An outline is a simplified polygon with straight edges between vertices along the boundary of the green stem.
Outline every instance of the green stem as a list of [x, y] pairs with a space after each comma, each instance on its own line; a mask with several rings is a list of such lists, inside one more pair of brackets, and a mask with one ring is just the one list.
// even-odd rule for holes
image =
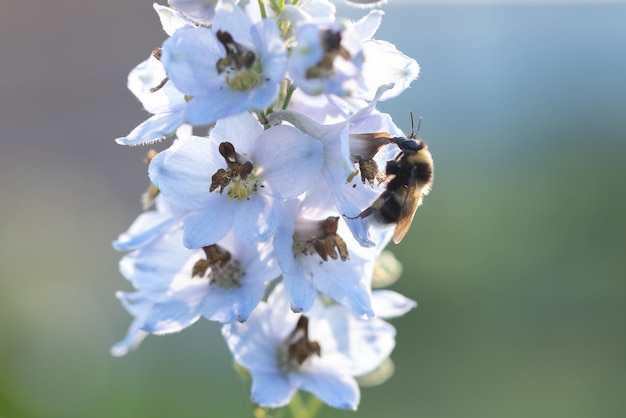
[[300, 392], [297, 392], [292, 399], [288, 406], [289, 411], [290, 411], [292, 418], [314, 418], [317, 414], [323, 404], [318, 398], [310, 394], [306, 403], [303, 400]]
[[288, 86], [285, 98], [282, 108], [283, 110], [287, 108], [288, 105], [295, 90], [295, 86], [294, 88], [293, 84], [289, 84], [289, 86]]
[[263, 125], [264, 129], [269, 129], [270, 127], [268, 120], [268, 115], [272, 112], [264, 111], [256, 111], [257, 116], [260, 123]]
[[320, 399], [315, 396], [311, 395], [307, 404], [307, 408], [309, 412], [309, 418], [312, 418], [316, 416], [323, 404], [323, 403]]
[[291, 401], [288, 406], [289, 409], [293, 418], [309, 418], [308, 412], [302, 400], [301, 396], [298, 391], [293, 397]]
[[261, 16], [264, 19], [268, 18], [267, 17], [267, 15], [265, 7], [264, 0], [258, 0]]

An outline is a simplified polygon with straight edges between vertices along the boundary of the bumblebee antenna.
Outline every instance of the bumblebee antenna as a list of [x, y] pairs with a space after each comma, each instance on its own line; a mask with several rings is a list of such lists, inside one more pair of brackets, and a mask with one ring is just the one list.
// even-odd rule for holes
[[414, 129], [414, 120], [412, 111], [410, 112], [411, 126], [411, 134], [409, 137], [409, 138], [414, 139], [418, 137], [418, 136], [422, 121], [423, 117], [419, 117], [419, 121], [418, 124], [417, 129]]

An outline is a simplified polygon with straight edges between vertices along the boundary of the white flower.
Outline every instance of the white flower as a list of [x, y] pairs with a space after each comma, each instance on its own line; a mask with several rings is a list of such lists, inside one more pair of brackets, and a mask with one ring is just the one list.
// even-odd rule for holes
[[375, 261], [381, 249], [375, 247], [364, 249], [356, 241], [338, 214], [333, 214], [334, 204], [330, 210], [323, 210], [323, 194], [314, 193], [307, 196], [302, 206], [297, 202], [289, 202], [283, 216], [283, 220], [276, 231], [273, 243], [274, 254], [281, 268], [284, 285], [288, 293], [293, 311], [307, 313], [312, 307], [318, 292], [349, 308], [356, 316], [369, 317], [374, 315], [371, 305], [370, 294], [371, 281]]
[[289, 73], [293, 80], [295, 85], [310, 95], [328, 94], [343, 96], [353, 96], [358, 92], [361, 81], [361, 68], [364, 59], [363, 50], [363, 42], [371, 37], [378, 28], [383, 12], [373, 11], [363, 19], [351, 25], [345, 27], [337, 23], [321, 26], [316, 22], [307, 22], [299, 24], [295, 29], [296, 44], [291, 53], [289, 61]]
[[123, 145], [136, 145], [154, 142], [173, 134], [184, 121], [184, 112], [185, 104], [184, 95], [168, 80], [164, 69], [157, 52], [138, 65], [128, 75], [128, 89], [140, 100], [145, 110], [154, 115], [135, 128], [125, 137], [117, 138], [116, 142]]
[[236, 362], [247, 369], [252, 377], [251, 397], [254, 403], [273, 408], [286, 405], [298, 390], [309, 391], [331, 407], [355, 410], [359, 404], [360, 393], [354, 377], [365, 374], [377, 368], [390, 354], [395, 344], [395, 329], [387, 323], [377, 318], [366, 320], [353, 316], [347, 308], [341, 305], [325, 306], [321, 300], [317, 299], [313, 308], [304, 317], [290, 311], [289, 300], [283, 288], [279, 284], [270, 296], [266, 304], [262, 301], [245, 323], [234, 323], [223, 326], [222, 332]]
[[[154, 115], [132, 130], [128, 136], [119, 138], [115, 142], [124, 145], [137, 145], [155, 142], [173, 134], [184, 121], [185, 97], [168, 79], [160, 59], [161, 51], [158, 47], [148, 59], [141, 63], [132, 70], [128, 77], [128, 88], [140, 101], [146, 111]], [[168, 7], [155, 4], [153, 6], [158, 14], [164, 31], [170, 36], [177, 30], [186, 26], [194, 26], [182, 14]]]
[[[375, 270], [377, 261], [394, 233], [393, 227], [373, 221], [397, 182], [404, 135], [388, 115], [376, 109], [378, 102], [399, 95], [418, 75], [420, 66], [390, 43], [373, 39], [384, 13], [374, 9], [356, 22], [336, 18], [336, 7], [328, 0], [168, 0], [168, 6], [153, 4], [168, 39], [128, 75], [128, 87], [152, 116], [116, 142], [126, 145], [144, 144], [170, 137], [175, 138], [167, 150], [148, 152], [150, 187], [144, 195], [144, 211], [112, 245], [119, 251], [131, 251], [120, 260], [120, 272], [135, 289], [115, 294], [133, 318], [125, 337], [111, 348], [112, 355], [121, 356], [137, 346], [147, 335], [179, 332], [202, 318], [222, 323], [222, 334], [237, 364], [250, 371], [252, 401], [263, 407], [277, 408], [288, 404], [297, 390], [307, 391], [334, 408], [356, 410], [361, 394], [356, 380], [384, 365], [395, 345], [395, 329], [381, 318], [394, 318], [416, 307], [416, 302], [390, 290], [372, 291], [373, 276], [397, 277], [400, 268]], [[349, 4], [368, 7], [385, 2], [378, 0], [348, 0]]]
[[248, 243], [267, 240], [273, 232], [279, 220], [283, 200], [298, 196], [308, 189], [318, 176], [322, 162], [322, 146], [318, 141], [290, 126], [276, 126], [264, 131], [261, 125], [249, 113], [220, 120], [207, 138], [200, 137], [180, 138], [170, 148], [154, 157], [149, 168], [150, 178], [173, 207], [191, 213], [185, 218], [184, 241], [189, 248], [199, 248], [215, 243], [229, 232], [232, 227], [239, 238]]
[[365, 59], [362, 69], [362, 73], [364, 85], [360, 94], [367, 100], [372, 100], [375, 95], [380, 85], [394, 83], [393, 87], [385, 92], [379, 100], [384, 101], [396, 97], [407, 89], [410, 85], [419, 75], [420, 68], [417, 62], [401, 52], [391, 43], [384, 41], [370, 39], [363, 43], [363, 51]]
[[269, 119], [271, 123], [289, 122], [305, 133], [320, 140], [324, 147], [324, 161], [321, 171], [322, 180], [326, 185], [328, 194], [333, 198], [340, 214], [345, 215], [347, 224], [355, 238], [362, 246], [369, 247], [376, 245], [374, 241], [370, 238], [369, 225], [360, 218], [355, 218], [365, 206], [373, 201], [376, 194], [370, 189], [355, 195], [355, 183], [350, 183], [349, 179], [355, 177], [354, 172], [359, 169], [355, 165], [354, 155], [349, 137], [349, 133], [353, 126], [358, 130], [376, 126], [382, 128], [388, 127], [392, 130], [396, 130], [390, 119], [381, 117], [379, 113], [374, 111], [377, 102], [381, 95], [394, 85], [393, 84], [380, 86], [374, 98], [368, 105], [349, 117], [345, 121], [330, 125], [323, 125], [300, 113], [289, 110], [276, 111], [271, 114]]
[[128, 311], [135, 317], [125, 338], [112, 348], [114, 354], [123, 355], [143, 338], [145, 333], [162, 334], [177, 332], [191, 325], [203, 316], [207, 319], [224, 323], [246, 320], [249, 315], [263, 296], [266, 283], [280, 275], [275, 263], [269, 256], [269, 245], [247, 246], [231, 234], [217, 244], [198, 250], [187, 249], [182, 244], [182, 229], [173, 229], [151, 243], [125, 256], [120, 263], [120, 271], [136, 288], [136, 292], [118, 292], [117, 296]]
[[278, 27], [274, 21], [264, 20], [254, 24], [251, 20], [241, 9], [229, 2], [222, 2], [218, 6], [211, 28], [201, 27], [184, 27], [176, 31], [163, 45], [162, 61], [169, 78], [177, 88], [185, 94], [187, 100], [184, 111], [185, 120], [193, 125], [211, 124], [219, 119], [252, 110], [263, 110], [272, 104], [278, 95], [280, 82], [286, 72], [287, 53], [286, 48], [279, 35]]

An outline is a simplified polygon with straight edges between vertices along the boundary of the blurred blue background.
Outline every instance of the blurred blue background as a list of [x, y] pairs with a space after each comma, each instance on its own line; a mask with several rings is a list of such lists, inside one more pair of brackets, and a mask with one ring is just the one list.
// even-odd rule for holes
[[[393, 356], [397, 373], [381, 387], [363, 389], [360, 410], [355, 414], [324, 409], [320, 416], [512, 417], [622, 417], [626, 408], [626, 253], [626, 4], [430, 4], [391, 2], [376, 38], [390, 40], [421, 64], [422, 75], [404, 95], [382, 106], [406, 131], [410, 130], [409, 110], [423, 117], [420, 135], [428, 141], [436, 163], [435, 188], [419, 211], [407, 240], [393, 248], [406, 270], [393, 288], [419, 301], [418, 309], [393, 322], [398, 329], [398, 344]], [[0, 417], [250, 417], [247, 388], [234, 371], [217, 326], [204, 321], [177, 335], [147, 338], [138, 351], [120, 359], [110, 357], [108, 348], [123, 336], [131, 320], [113, 296], [116, 289], [130, 289], [117, 270], [118, 257], [109, 244], [140, 212], [139, 196], [148, 184], [142, 159], [147, 148], [124, 148], [112, 142], [146, 118], [125, 84], [127, 72], [165, 39], [150, 1], [59, 0], [54, 2], [12, 2], [3, 6], [0, 16], [0, 192]]]

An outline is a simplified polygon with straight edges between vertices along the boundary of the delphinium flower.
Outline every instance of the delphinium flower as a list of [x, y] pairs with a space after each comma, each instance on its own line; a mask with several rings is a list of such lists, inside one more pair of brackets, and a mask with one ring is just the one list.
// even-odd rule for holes
[[[332, 216], [334, 205], [332, 200], [324, 202], [318, 191], [322, 187], [315, 187], [303, 203], [293, 201], [285, 211], [285, 215], [274, 236], [273, 243], [276, 257], [282, 272], [282, 278], [290, 298], [292, 311], [305, 312], [311, 308], [318, 292], [347, 307], [357, 316], [372, 317], [374, 313], [371, 307], [370, 295], [371, 281], [375, 260], [381, 248], [371, 247], [361, 247], [353, 238], [344, 221], [338, 216]], [[314, 207], [310, 205], [311, 199], [317, 203]]]
[[[135, 128], [125, 137], [118, 138], [117, 142], [123, 145], [134, 145], [151, 143], [172, 135], [184, 121], [185, 97], [169, 80], [161, 60], [162, 50], [160, 47], [154, 49], [148, 58], [133, 69], [128, 76], [128, 87], [141, 103], [146, 111], [154, 115]], [[155, 4], [154, 8], [159, 17], [164, 31], [171, 36], [179, 29], [186, 26], [194, 26], [194, 23], [187, 19], [184, 14], [171, 8]]]
[[318, 175], [322, 162], [322, 145], [313, 138], [290, 126], [276, 126], [265, 130], [252, 115], [246, 113], [218, 121], [208, 137], [192, 137], [178, 139], [172, 146], [155, 157], [150, 164], [150, 178], [172, 206], [190, 212], [185, 219], [184, 243], [191, 248], [198, 248], [215, 243], [233, 228], [240, 239], [249, 242], [267, 240], [277, 226], [281, 213], [281, 200], [297, 197], [308, 189]]
[[182, 245], [182, 228], [173, 227], [156, 240], [126, 255], [120, 262], [120, 272], [135, 286], [136, 292], [118, 292], [117, 296], [130, 313], [135, 317], [126, 337], [112, 349], [115, 355], [124, 354], [144, 336], [144, 332], [155, 334], [166, 334], [179, 331], [191, 325], [203, 316], [207, 319], [223, 323], [245, 320], [264, 295], [265, 285], [280, 274], [275, 260], [271, 258], [270, 248], [268, 244], [245, 245], [231, 233], [218, 243], [196, 250], [188, 249]]
[[371, 13], [360, 21], [352, 25], [345, 27], [337, 23], [323, 26], [315, 22], [303, 22], [295, 29], [296, 44], [291, 53], [289, 61], [289, 73], [293, 80], [295, 86], [309, 95], [330, 94], [341, 96], [351, 96], [357, 93], [359, 80], [364, 57], [362, 46], [364, 39], [372, 34], [378, 26], [383, 12], [377, 11]]
[[275, 21], [265, 20], [255, 23], [240, 8], [229, 2], [225, 1], [218, 4], [211, 27], [184, 27], [176, 31], [163, 45], [161, 58], [169, 79], [177, 88], [185, 94], [186, 102], [184, 113], [186, 121], [195, 125], [211, 124], [220, 118], [236, 115], [252, 110], [263, 110], [272, 104], [279, 94], [279, 84], [285, 74], [287, 61], [287, 50], [281, 38]]
[[[301, 389], [334, 408], [357, 409], [360, 396], [357, 379], [388, 363], [395, 344], [395, 329], [382, 319], [403, 315], [417, 304], [392, 290], [374, 290], [383, 275], [389, 283], [401, 272], [396, 260], [383, 251], [394, 235], [394, 228], [379, 221], [377, 212], [408, 195], [418, 158], [408, 158], [424, 146], [412, 136], [407, 138], [388, 114], [378, 111], [377, 104], [401, 94], [418, 75], [419, 66], [390, 43], [374, 38], [384, 13], [373, 9], [355, 23], [335, 16], [336, 8], [329, 0], [170, 0], [168, 5], [153, 5], [168, 39], [130, 73], [127, 86], [152, 116], [116, 142], [134, 146], [170, 138], [160, 152], [150, 151], [147, 158], [150, 185], [143, 197], [144, 212], [113, 243], [116, 250], [129, 252], [120, 261], [120, 272], [135, 289], [117, 293], [117, 298], [134, 318], [124, 338], [112, 348], [113, 355], [125, 355], [150, 334], [167, 334], [183, 330], [202, 318], [222, 324], [222, 333], [238, 367], [251, 377], [252, 401], [259, 407], [275, 408], [288, 404]], [[372, 6], [382, 2], [350, 0], [356, 6]], [[395, 177], [395, 191], [386, 188]]]
[[[395, 344], [395, 328], [379, 318], [365, 319], [355, 317], [346, 307], [339, 305], [326, 305], [319, 296], [310, 310], [304, 316], [289, 311], [289, 300], [282, 286], [277, 286], [266, 302], [262, 302], [245, 323], [234, 323], [223, 326], [222, 331], [236, 362], [248, 370], [252, 378], [252, 402], [274, 408], [286, 405], [299, 389], [312, 393], [325, 403], [336, 408], [356, 410], [360, 395], [355, 377], [374, 371], [390, 354]], [[405, 304], [396, 310], [386, 309], [391, 316], [402, 314], [415, 305], [407, 300]]]

